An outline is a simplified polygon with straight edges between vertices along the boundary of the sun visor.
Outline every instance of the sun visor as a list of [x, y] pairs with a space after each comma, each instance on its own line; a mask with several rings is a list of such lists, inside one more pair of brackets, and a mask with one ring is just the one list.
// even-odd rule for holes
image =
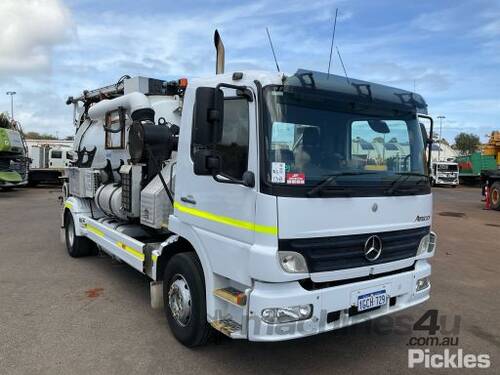
[[390, 110], [405, 113], [427, 113], [427, 104], [419, 94], [412, 92], [392, 87], [342, 76], [307, 70], [299, 69], [295, 74], [286, 78], [284, 82], [284, 92], [309, 95], [318, 99], [321, 97], [334, 102], [341, 102], [350, 105], [353, 109], [357, 106], [366, 110], [379, 108], [385, 110]]

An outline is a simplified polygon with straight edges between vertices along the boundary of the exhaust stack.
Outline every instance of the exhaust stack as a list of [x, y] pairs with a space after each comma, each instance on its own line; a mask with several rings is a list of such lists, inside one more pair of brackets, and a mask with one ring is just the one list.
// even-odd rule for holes
[[224, 73], [225, 57], [225, 51], [223, 43], [219, 33], [218, 30], [215, 30], [214, 37], [214, 43], [216, 50], [216, 74], [220, 74]]

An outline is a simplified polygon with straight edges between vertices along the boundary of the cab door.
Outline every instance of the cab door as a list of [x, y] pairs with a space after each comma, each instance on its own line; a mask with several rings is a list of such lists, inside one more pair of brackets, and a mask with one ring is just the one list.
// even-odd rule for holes
[[[180, 220], [193, 228], [204, 247], [214, 272], [233, 279], [244, 281], [243, 273], [239, 267], [247, 263], [248, 251], [254, 240], [254, 229], [256, 198], [256, 188], [241, 184], [216, 181], [212, 175], [197, 175], [194, 170], [193, 155], [197, 148], [192, 136], [192, 117], [189, 111], [193, 109], [195, 97], [195, 90], [186, 93], [179, 146], [177, 174], [175, 186], [175, 214]], [[215, 148], [221, 160], [220, 172], [240, 181], [244, 172], [250, 171], [257, 175], [257, 141], [255, 95], [254, 89], [250, 89], [251, 97], [238, 96], [236, 90], [224, 88], [224, 107], [221, 139], [216, 143]]]

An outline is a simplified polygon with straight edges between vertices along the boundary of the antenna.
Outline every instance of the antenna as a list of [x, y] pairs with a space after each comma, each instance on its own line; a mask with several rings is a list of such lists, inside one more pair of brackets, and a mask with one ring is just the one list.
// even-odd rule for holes
[[338, 11], [338, 8], [336, 8], [334, 23], [332, 35], [331, 45], [329, 59], [328, 70], [327, 79], [329, 79], [331, 63], [332, 55], [333, 50], [334, 42], [336, 27]]
[[348, 83], [350, 84], [350, 80], [349, 80], [345, 66], [340, 53], [338, 46], [336, 46], [336, 48], [341, 64], [344, 71], [345, 76]]
[[273, 45], [270, 33], [268, 27], [266, 27], [266, 31], [270, 45], [273, 55], [274, 59], [277, 69], [278, 72], [280, 72], [280, 70], [277, 59]]

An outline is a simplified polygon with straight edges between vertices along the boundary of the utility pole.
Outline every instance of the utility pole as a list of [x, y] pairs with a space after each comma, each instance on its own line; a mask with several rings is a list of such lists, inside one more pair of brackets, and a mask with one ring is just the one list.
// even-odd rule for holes
[[14, 121], [14, 117], [13, 102], [13, 98], [16, 93], [15, 91], [8, 91], [7, 90], [6, 95], [9, 95], [11, 99], [11, 120]]
[[440, 125], [439, 140], [438, 157], [438, 161], [440, 161], [440, 156], [442, 140], [442, 122], [446, 117], [442, 115], [436, 117], [440, 120]]

